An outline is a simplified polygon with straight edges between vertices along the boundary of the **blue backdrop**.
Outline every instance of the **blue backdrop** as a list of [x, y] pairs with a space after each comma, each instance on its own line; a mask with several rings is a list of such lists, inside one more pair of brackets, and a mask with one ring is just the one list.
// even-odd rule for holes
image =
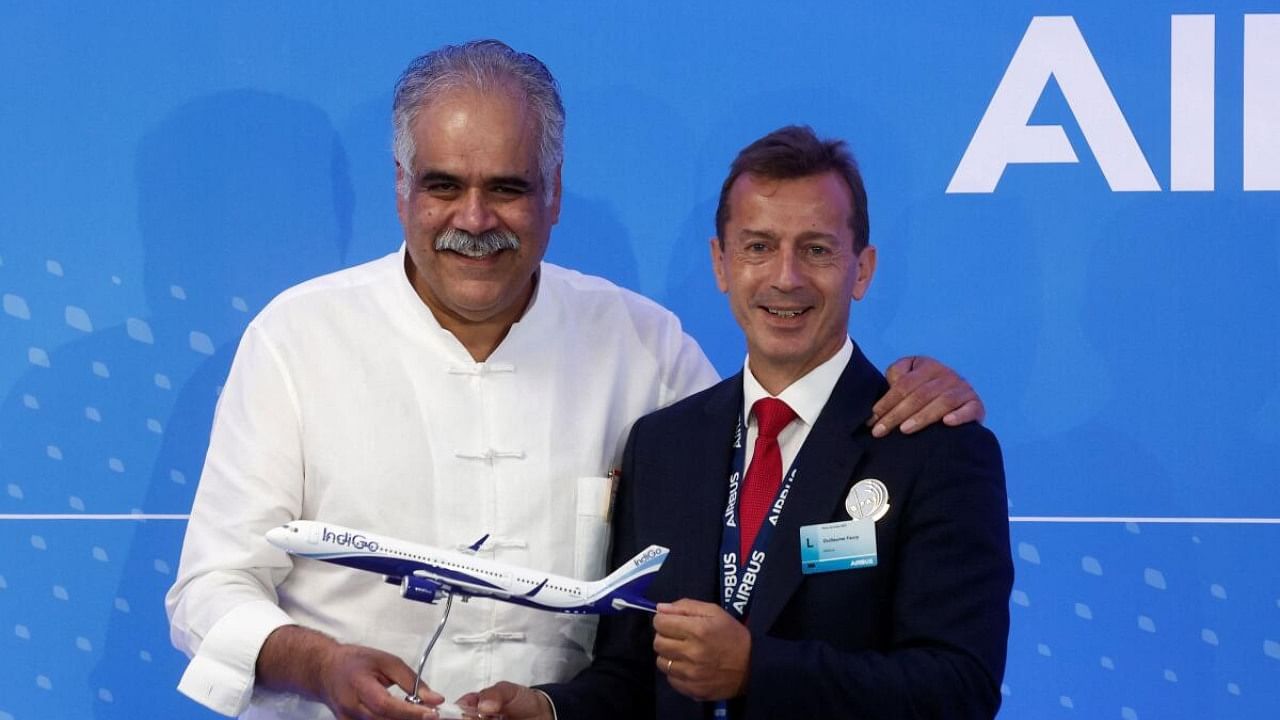
[[553, 234], [550, 260], [609, 277], [673, 308], [724, 374], [740, 364], [744, 346], [713, 283], [705, 250], [719, 184], [736, 149], [768, 130], [797, 121], [850, 140], [865, 172], [880, 267], [868, 300], [855, 306], [851, 332], [876, 363], [923, 351], [954, 365], [980, 389], [1006, 453], [1016, 571], [1003, 718], [1271, 718], [1280, 705], [1280, 312], [1280, 4], [1269, 2], [1041, 3], [776, 3], [746, 0], [717, 7], [661, 2], [602, 8], [593, 3], [376, 3], [6, 3], [0, 10], [0, 591], [0, 719], [213, 717], [173, 691], [185, 660], [170, 647], [161, 599], [174, 574], [217, 394], [242, 328], [271, 296], [297, 281], [390, 252], [398, 246], [388, 114], [392, 83], [411, 57], [444, 43], [493, 36], [541, 57], [561, 81], [568, 114], [562, 221]]

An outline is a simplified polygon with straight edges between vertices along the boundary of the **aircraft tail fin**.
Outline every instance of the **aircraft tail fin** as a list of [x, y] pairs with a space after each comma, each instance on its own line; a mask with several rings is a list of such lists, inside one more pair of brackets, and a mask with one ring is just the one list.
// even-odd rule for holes
[[465, 554], [476, 554], [481, 548], [491, 535], [488, 532], [462, 552]]
[[629, 607], [653, 612], [653, 603], [645, 598], [644, 594], [669, 554], [669, 548], [657, 545], [651, 545], [626, 562], [606, 577], [592, 584], [591, 596], [597, 598], [610, 597], [614, 598], [613, 608]]

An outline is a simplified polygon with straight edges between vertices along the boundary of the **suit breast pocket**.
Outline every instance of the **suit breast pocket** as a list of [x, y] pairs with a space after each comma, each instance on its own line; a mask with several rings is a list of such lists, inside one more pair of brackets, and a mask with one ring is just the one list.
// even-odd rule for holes
[[574, 576], [579, 579], [594, 580], [603, 577], [610, 539], [610, 516], [614, 487], [614, 477], [579, 477], [576, 482], [576, 521], [574, 551]]

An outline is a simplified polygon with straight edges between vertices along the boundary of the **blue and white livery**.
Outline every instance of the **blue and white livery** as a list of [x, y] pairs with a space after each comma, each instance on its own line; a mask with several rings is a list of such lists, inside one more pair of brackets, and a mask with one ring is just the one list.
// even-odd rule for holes
[[488, 538], [487, 534], [469, 547], [469, 554], [445, 550], [324, 522], [297, 520], [266, 532], [268, 542], [296, 556], [319, 560], [383, 575], [387, 583], [400, 585], [403, 598], [430, 604], [447, 595], [458, 595], [463, 601], [471, 597], [486, 597], [547, 611], [572, 614], [611, 614], [627, 609], [656, 612], [655, 604], [643, 595], [670, 552], [666, 547], [651, 545], [600, 581], [583, 581], [497, 562], [474, 555]]

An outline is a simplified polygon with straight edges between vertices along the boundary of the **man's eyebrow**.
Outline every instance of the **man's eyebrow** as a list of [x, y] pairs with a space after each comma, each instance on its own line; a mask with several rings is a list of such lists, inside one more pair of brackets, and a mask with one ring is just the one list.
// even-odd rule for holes
[[[418, 185], [426, 185], [432, 183], [447, 183], [461, 186], [465, 184], [461, 177], [441, 170], [426, 169], [418, 177]], [[529, 180], [517, 175], [501, 175], [484, 179], [487, 186], [503, 186], [525, 191], [532, 189], [533, 185]]]
[[838, 235], [834, 233], [817, 230], [811, 230], [800, 233], [797, 237], [797, 239], [802, 241], [813, 240], [834, 240], [838, 239]]
[[512, 175], [510, 176], [500, 176], [492, 177], [487, 179], [487, 184], [491, 186], [505, 186], [521, 190], [528, 190], [532, 188], [532, 183], [528, 180], [519, 176]]
[[747, 228], [743, 228], [738, 233], [739, 239], [747, 240], [748, 239], [755, 239], [775, 241], [778, 239], [777, 235], [771, 232], [764, 230], [759, 230]]
[[[768, 230], [744, 228], [738, 232], [738, 238], [742, 240], [760, 240], [777, 241], [780, 237], [775, 233]], [[816, 230], [808, 230], [800, 233], [795, 237], [800, 241], [823, 240], [833, 240], [838, 239], [838, 235], [833, 233]]]
[[443, 171], [429, 169], [422, 172], [418, 178], [418, 183], [421, 185], [434, 182], [443, 182], [457, 184], [461, 184], [461, 178]]

